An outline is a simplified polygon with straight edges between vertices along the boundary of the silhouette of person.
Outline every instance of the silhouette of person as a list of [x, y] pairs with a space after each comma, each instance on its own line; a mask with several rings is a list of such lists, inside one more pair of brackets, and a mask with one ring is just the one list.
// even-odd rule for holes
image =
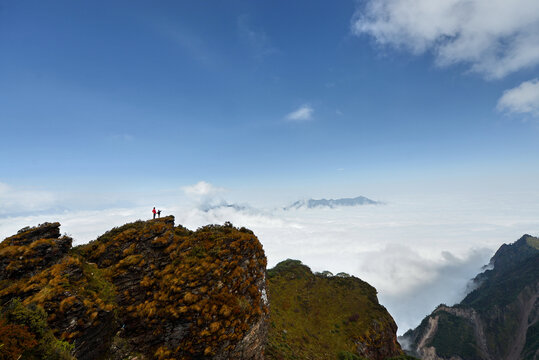
[[152, 211], [153, 215], [153, 219], [157, 218], [156, 217], [156, 210], [154, 206]]
[[158, 210], [157, 212], [158, 218], [160, 218], [161, 210]]

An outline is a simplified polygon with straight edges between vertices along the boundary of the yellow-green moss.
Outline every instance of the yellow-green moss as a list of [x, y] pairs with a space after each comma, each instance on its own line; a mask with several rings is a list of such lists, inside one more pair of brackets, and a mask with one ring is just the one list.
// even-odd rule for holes
[[384, 332], [391, 335], [396, 329], [393, 320], [384, 308], [377, 302], [376, 291], [373, 287], [357, 278], [319, 275], [313, 274], [310, 269], [296, 260], [286, 260], [268, 272], [268, 285], [271, 303], [270, 325], [268, 343], [266, 350], [266, 359], [337, 359], [339, 352], [358, 353], [358, 342], [371, 349], [388, 346], [388, 337], [383, 337]]
[[[178, 319], [187, 326], [185, 338], [173, 346], [169, 343], [143, 349], [147, 355], [160, 359], [185, 358], [214, 354], [218, 351], [231, 351], [258, 319], [269, 311], [262, 298], [259, 287], [264, 284], [266, 260], [262, 246], [250, 230], [235, 228], [229, 224], [224, 226], [210, 225], [193, 232], [180, 226], [175, 228], [172, 216], [144, 222], [140, 221], [113, 229], [88, 244], [77, 247], [59, 261], [36, 273], [13, 281], [0, 281], [0, 298], [22, 296], [26, 305], [37, 304], [48, 310], [50, 324], [61, 324], [70, 312], [77, 310], [77, 326], [68, 330], [55, 329], [55, 335], [72, 343], [85, 334], [83, 327], [96, 326], [102, 321], [104, 313], [113, 313], [120, 323], [136, 324], [136, 331], [143, 329], [149, 338], [157, 339], [168, 331], [171, 319]], [[0, 246], [0, 255], [14, 256], [24, 253], [29, 262], [36, 260], [32, 251], [41, 246], [52, 245], [48, 239], [35, 241], [28, 246], [8, 245]], [[122, 336], [128, 337], [132, 329], [127, 326]], [[28, 265], [14, 262], [13, 267]]]

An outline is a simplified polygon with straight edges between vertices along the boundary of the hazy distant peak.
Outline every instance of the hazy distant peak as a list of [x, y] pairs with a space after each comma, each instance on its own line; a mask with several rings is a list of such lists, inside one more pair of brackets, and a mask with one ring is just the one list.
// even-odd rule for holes
[[333, 208], [341, 206], [351, 206], [368, 205], [372, 205], [381, 204], [380, 202], [372, 200], [363, 196], [359, 196], [354, 198], [325, 199], [315, 199], [299, 200], [295, 202], [289, 206], [285, 208], [286, 210], [290, 209], [309, 208], [309, 209], [321, 207], [326, 207]]
[[203, 211], [207, 212], [218, 209], [227, 209], [225, 208], [232, 209], [238, 211], [245, 211], [249, 210], [253, 211], [254, 209], [247, 205], [241, 205], [232, 203], [222, 202], [216, 205], [204, 205], [199, 208]]

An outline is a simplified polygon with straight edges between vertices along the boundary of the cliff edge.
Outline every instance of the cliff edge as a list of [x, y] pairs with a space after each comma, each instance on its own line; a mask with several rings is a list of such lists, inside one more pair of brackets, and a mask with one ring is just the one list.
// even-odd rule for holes
[[[175, 225], [171, 216], [149, 221], [139, 221], [113, 229], [88, 244], [74, 248], [70, 237], [60, 235], [60, 223], [48, 223], [32, 228], [26, 228], [0, 243], [0, 301], [3, 313], [13, 316], [0, 319], [0, 341], [17, 356], [17, 349], [29, 359], [40, 344], [53, 344], [50, 358], [67, 359], [73, 354], [78, 359], [123, 359], [133, 357], [163, 359], [262, 359], [267, 335], [268, 302], [266, 292], [266, 259], [260, 242], [250, 230], [234, 228], [231, 224], [206, 226], [194, 231]], [[37, 328], [35, 320], [45, 319]], [[11, 336], [14, 332], [24, 334], [18, 337]], [[16, 315], [23, 312], [27, 317]]]

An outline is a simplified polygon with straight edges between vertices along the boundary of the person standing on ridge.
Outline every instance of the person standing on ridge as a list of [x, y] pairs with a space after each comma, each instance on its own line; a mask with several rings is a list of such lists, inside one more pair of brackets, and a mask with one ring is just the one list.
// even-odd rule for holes
[[160, 218], [161, 210], [158, 210], [157, 213], [158, 218]]
[[157, 218], [156, 217], [156, 210], [154, 206], [152, 211], [153, 215], [153, 219]]

